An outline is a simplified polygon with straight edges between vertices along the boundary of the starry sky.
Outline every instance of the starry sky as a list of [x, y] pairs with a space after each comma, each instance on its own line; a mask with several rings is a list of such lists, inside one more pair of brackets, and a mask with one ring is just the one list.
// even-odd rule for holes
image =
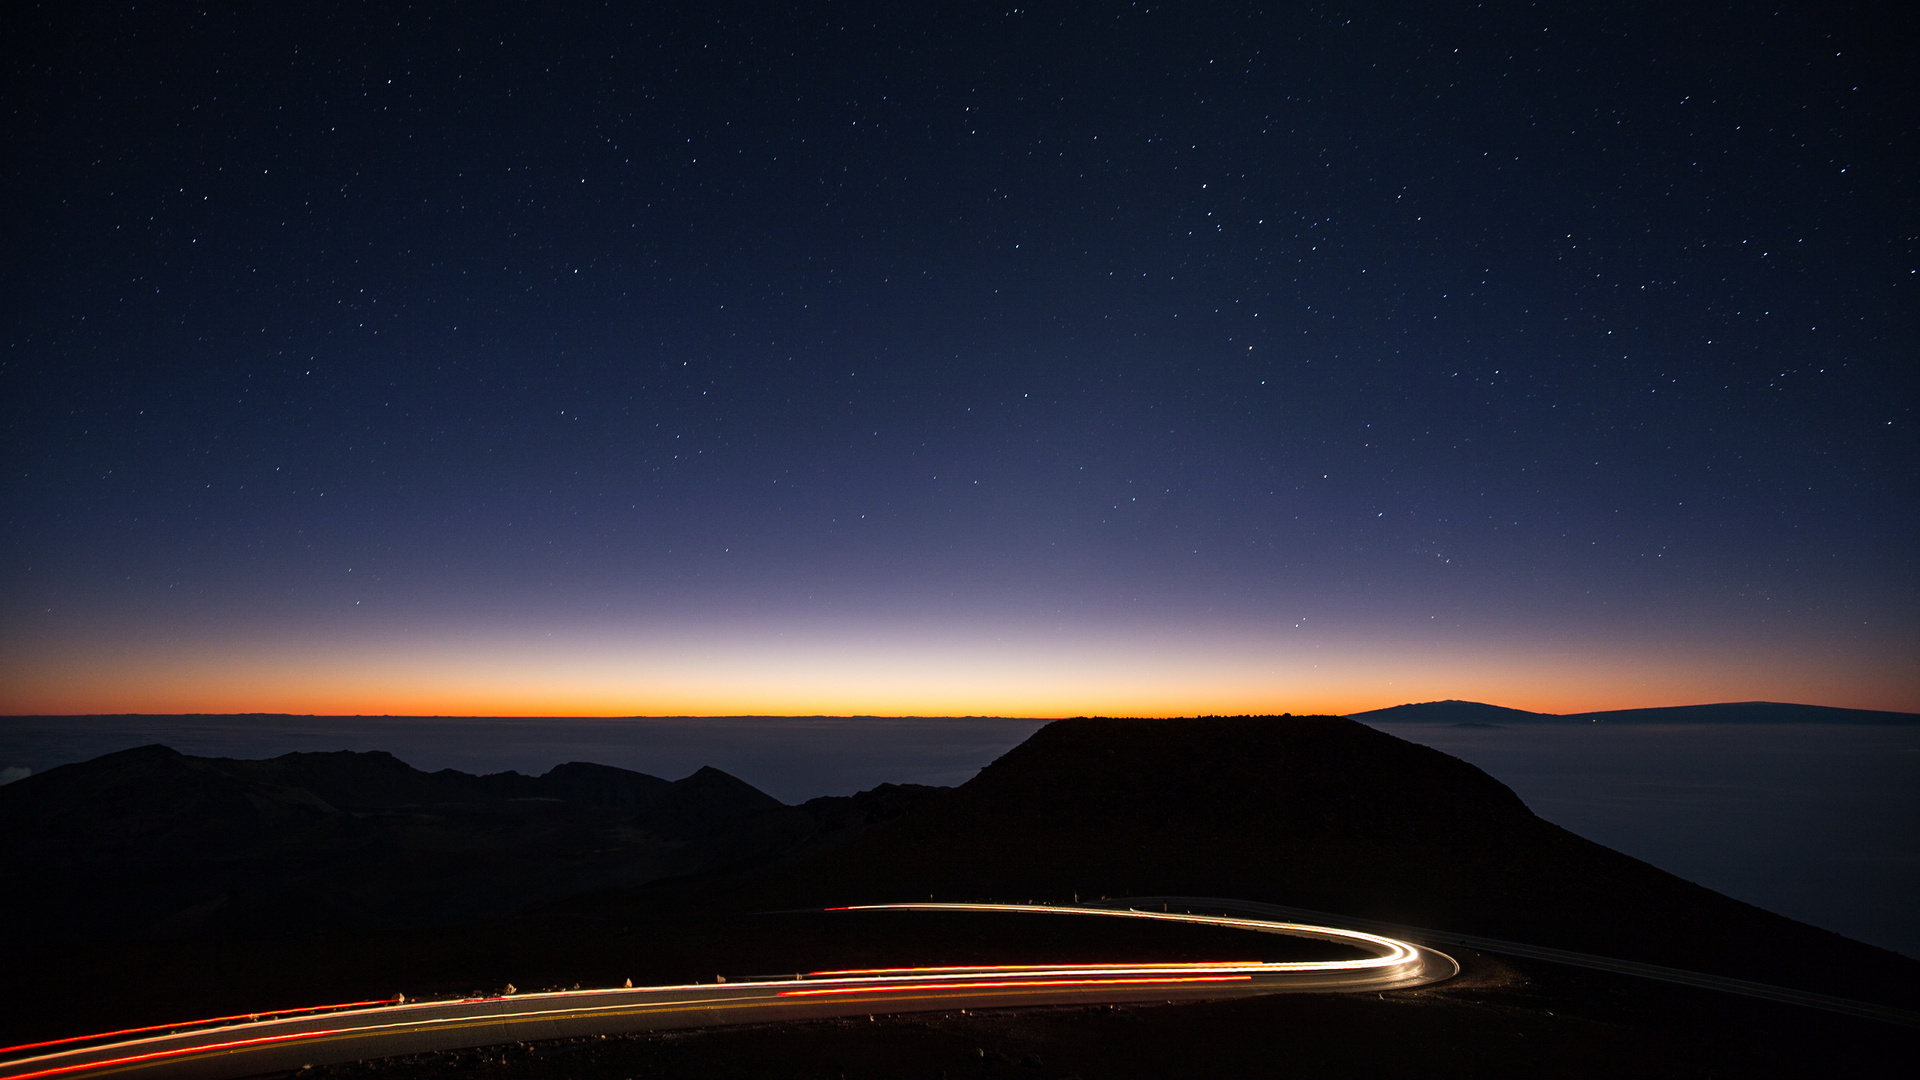
[[10, 6], [4, 38], [4, 532], [0, 534], [0, 711], [527, 714], [1008, 714], [1339, 711], [1452, 696], [1553, 711], [1756, 698], [1920, 711], [1916, 397], [1920, 262], [1910, 24], [1874, 5], [1494, 2], [1397, 4], [391, 4]]

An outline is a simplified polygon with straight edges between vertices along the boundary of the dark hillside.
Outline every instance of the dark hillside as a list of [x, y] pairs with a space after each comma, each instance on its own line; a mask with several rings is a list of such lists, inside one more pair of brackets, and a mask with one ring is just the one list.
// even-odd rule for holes
[[1245, 718], [1189, 720], [1069, 720], [1050, 725], [943, 798], [846, 846], [755, 886], [760, 901], [837, 903], [920, 898], [1066, 901], [1076, 896], [1181, 895], [1252, 899], [1571, 949], [1881, 1000], [1913, 1003], [1920, 963], [1740, 903], [1569, 833], [1537, 817], [1505, 786], [1463, 761], [1338, 717]]
[[425, 925], [508, 914], [532, 903], [614, 885], [629, 885], [783, 851], [821, 829], [809, 816], [716, 769], [703, 769], [677, 782], [592, 764], [561, 765], [545, 775], [424, 773], [385, 753], [305, 753], [262, 761], [193, 758], [151, 745], [48, 771], [0, 788], [0, 860], [31, 875], [0, 897], [0, 912], [11, 926], [37, 934], [74, 937], [280, 933]]
[[[1741, 904], [1578, 838], [1537, 818], [1506, 788], [1466, 763], [1338, 717], [1071, 721], [1050, 725], [957, 790], [892, 786], [785, 808], [713, 770], [675, 782], [576, 764], [538, 778], [418, 773], [383, 755], [301, 755], [272, 762], [216, 762], [146, 747], [0, 788], [0, 855], [32, 871], [0, 903], [22, 941], [11, 960], [16, 984], [35, 988], [0, 1020], [14, 1041], [330, 1000], [497, 992], [500, 988], [686, 981], [828, 963], [1012, 962], [1048, 948], [1110, 953], [1144, 943], [1059, 940], [1051, 920], [1020, 926], [1040, 942], [979, 922], [903, 916], [886, 934], [838, 915], [766, 915], [769, 909], [919, 898], [1024, 900], [1152, 894], [1218, 896], [1272, 902], [1710, 971], [1913, 1008], [1920, 964]], [[1647, 1063], [1697, 1059], [1716, 1075], [1806, 1074], [1828, 1045], [1884, 1047], [1884, 1033], [1802, 1009], [1543, 964], [1494, 961], [1466, 952], [1462, 980], [1406, 994], [1221, 1006], [1165, 1061], [1151, 1050], [1175, 1035], [1111, 1031], [1099, 1010], [1036, 1043], [1017, 1012], [965, 1036], [962, 1059], [894, 1059], [865, 1075], [975, 1075], [991, 1044], [1006, 1046], [1011, 1070], [1036, 1053], [1088, 1075], [1169, 1075], [1199, 1049], [1217, 1048], [1215, 1075], [1248, 1075], [1247, 1062], [1289, 1062], [1287, 1072], [1379, 1074], [1385, 1062], [1460, 1074], [1554, 1075], [1591, 1058], [1593, 1075], [1656, 1073]], [[769, 1028], [771, 1072], [863, 1075], [832, 1048], [807, 1051], [806, 1026]], [[569, 1058], [550, 1075], [633, 1075], [653, 1068]], [[1399, 1048], [1362, 1068], [1352, 1048], [1371, 1044], [1395, 1030]], [[1295, 1028], [1325, 1022], [1320, 1049], [1302, 1049]], [[446, 1075], [473, 1075], [456, 1054]]]

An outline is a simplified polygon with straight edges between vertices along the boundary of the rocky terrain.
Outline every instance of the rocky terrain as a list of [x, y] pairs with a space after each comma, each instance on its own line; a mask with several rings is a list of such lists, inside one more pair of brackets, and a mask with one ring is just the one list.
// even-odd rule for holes
[[[689, 980], [873, 963], [978, 963], [1216, 949], [1212, 942], [1115, 938], [1113, 928], [1012, 926], [936, 916], [860, 922], [791, 912], [820, 905], [919, 899], [1063, 902], [1138, 895], [1230, 896], [1661, 964], [1914, 1009], [1920, 963], [1732, 900], [1571, 834], [1536, 817], [1511, 791], [1469, 764], [1340, 717], [1238, 717], [1177, 720], [1080, 719], [1053, 723], [956, 789], [891, 787], [789, 807], [714, 769], [674, 781], [594, 765], [564, 765], [540, 777], [419, 772], [384, 754], [296, 754], [265, 761], [198, 759], [147, 746], [0, 787], [0, 835], [11, 876], [4, 913], [21, 941], [10, 958], [18, 1000], [0, 1015], [3, 1042], [324, 1001]], [[1218, 1075], [1773, 1075], [1870, 1073], [1900, 1049], [1907, 1029], [1813, 1010], [1457, 949], [1466, 971], [1451, 984], [1365, 999], [1310, 995], [1183, 1006], [909, 1017], [520, 1046], [342, 1067], [331, 1075], [666, 1076], [1157, 1076], [1191, 1069]]]

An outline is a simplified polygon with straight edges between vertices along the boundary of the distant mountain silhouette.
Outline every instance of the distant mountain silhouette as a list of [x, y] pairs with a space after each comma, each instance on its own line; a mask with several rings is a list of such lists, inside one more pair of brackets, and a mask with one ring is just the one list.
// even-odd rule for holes
[[1895, 724], [1920, 723], [1920, 714], [1771, 702], [1739, 702], [1560, 714], [1540, 713], [1469, 701], [1449, 700], [1401, 705], [1349, 715], [1363, 722], [1415, 722], [1456, 724], [1585, 723], [1729, 724], [1736, 723]]
[[0, 917], [18, 931], [89, 936], [251, 933], [437, 924], [508, 914], [535, 902], [774, 856], [813, 838], [851, 836], [936, 789], [906, 787], [791, 808], [724, 772], [706, 767], [677, 782], [596, 764], [568, 763], [539, 776], [420, 771], [384, 752], [297, 753], [260, 761], [190, 757], [156, 744], [61, 767], [0, 787], [0, 861], [29, 884], [0, 891]]
[[1365, 721], [1409, 721], [1456, 724], [1467, 723], [1478, 724], [1527, 723], [1562, 719], [1558, 716], [1531, 712], [1471, 701], [1446, 700], [1401, 705], [1350, 715], [1353, 719]]

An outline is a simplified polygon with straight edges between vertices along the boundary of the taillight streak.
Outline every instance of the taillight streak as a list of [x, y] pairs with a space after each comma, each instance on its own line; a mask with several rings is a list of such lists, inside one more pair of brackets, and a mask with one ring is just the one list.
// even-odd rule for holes
[[67, 1074], [84, 1070], [100, 1070], [176, 1057], [192, 1056], [225, 1050], [301, 1040], [345, 1033], [352, 1030], [343, 1028], [253, 1038], [162, 1050], [110, 1059], [97, 1060], [52, 1067], [33, 1072], [13, 1074], [8, 1080], [30, 1080]]

